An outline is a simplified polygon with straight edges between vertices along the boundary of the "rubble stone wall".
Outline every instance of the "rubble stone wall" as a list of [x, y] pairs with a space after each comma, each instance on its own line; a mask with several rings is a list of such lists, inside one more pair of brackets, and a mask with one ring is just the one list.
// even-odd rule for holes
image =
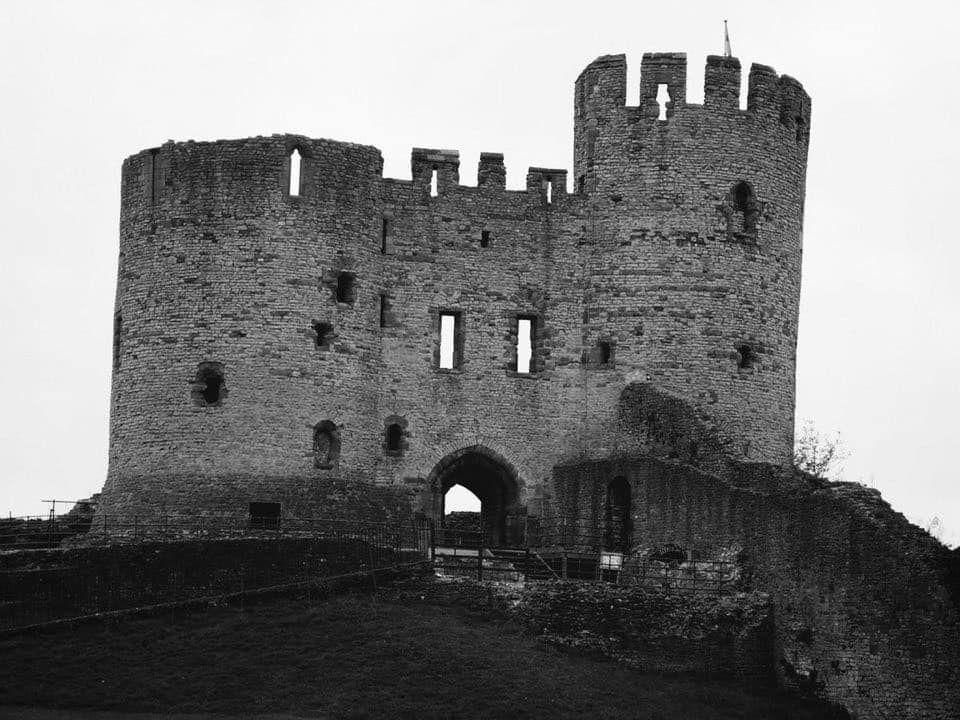
[[743, 486], [680, 462], [650, 457], [568, 465], [556, 469], [556, 513], [587, 526], [604, 524], [605, 491], [613, 477], [626, 477], [632, 492], [632, 552], [652, 547], [680, 547], [703, 559], [737, 550], [747, 588], [770, 593], [775, 629], [775, 664], [780, 681], [843, 705], [858, 718], [952, 718], [960, 714], [960, 597], [955, 586], [956, 556], [888, 506], [876, 491], [854, 484], [828, 483], [786, 473], [769, 466], [758, 466], [740, 476]]

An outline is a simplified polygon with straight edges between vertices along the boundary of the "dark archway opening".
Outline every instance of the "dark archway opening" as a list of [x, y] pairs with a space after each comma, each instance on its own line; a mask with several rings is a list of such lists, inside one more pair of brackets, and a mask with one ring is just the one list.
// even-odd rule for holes
[[631, 488], [628, 480], [622, 476], [613, 478], [608, 485], [605, 510], [605, 527], [604, 542], [605, 550], [615, 552], [625, 553], [630, 552], [632, 528], [631, 512], [632, 508], [632, 497]]
[[478, 539], [486, 546], [498, 546], [518, 544], [522, 541], [522, 527], [518, 520], [518, 484], [512, 469], [484, 449], [468, 449], [452, 455], [440, 462], [434, 472], [437, 482], [436, 487], [438, 491], [436, 517], [443, 523], [447, 516], [445, 504], [448, 492], [456, 486], [460, 486], [474, 495], [479, 501]]

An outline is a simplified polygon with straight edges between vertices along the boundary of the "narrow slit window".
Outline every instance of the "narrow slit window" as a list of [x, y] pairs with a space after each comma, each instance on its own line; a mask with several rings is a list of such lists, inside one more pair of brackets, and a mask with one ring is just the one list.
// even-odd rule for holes
[[387, 326], [387, 318], [389, 310], [389, 302], [388, 297], [384, 294], [380, 294], [379, 299], [379, 327], [383, 328]]
[[430, 197], [438, 197], [438, 172], [437, 168], [433, 168], [431, 176], [430, 191]]
[[381, 245], [381, 253], [385, 255], [388, 251], [389, 245], [389, 220], [383, 217], [382, 222]]
[[670, 97], [667, 84], [659, 84], [656, 100], [659, 106], [659, 111], [658, 120], [667, 120], [667, 103], [670, 101]]
[[552, 204], [553, 186], [553, 181], [548, 178], [546, 185], [546, 200], [548, 204]]
[[113, 351], [113, 366], [114, 370], [118, 369], [120, 365], [120, 361], [122, 350], [122, 315], [116, 312], [114, 320]]
[[439, 367], [442, 369], [454, 369], [456, 361], [456, 353], [457, 315], [453, 313], [441, 313], [440, 318], [440, 350]]
[[491, 234], [489, 230], [483, 230], [481, 233], [480, 245], [482, 248], [486, 248], [489, 246]]
[[532, 372], [533, 362], [533, 335], [535, 327], [535, 319], [531, 317], [519, 317], [517, 324], [516, 365], [516, 371], [520, 374], [528, 374]]
[[296, 197], [300, 195], [301, 181], [301, 155], [298, 149], [294, 149], [291, 153], [289, 159], [289, 196]]
[[158, 193], [158, 186], [160, 178], [158, 157], [159, 151], [158, 149], [150, 149], [150, 156], [151, 166], [150, 175], [151, 203], [155, 203], [157, 201]]

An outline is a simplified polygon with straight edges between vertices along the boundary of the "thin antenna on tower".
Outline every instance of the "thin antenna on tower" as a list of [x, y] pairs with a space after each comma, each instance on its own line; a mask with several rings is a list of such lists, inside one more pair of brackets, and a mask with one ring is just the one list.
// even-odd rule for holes
[[724, 23], [724, 57], [732, 57], [732, 54], [728, 30], [727, 20], [725, 18]]

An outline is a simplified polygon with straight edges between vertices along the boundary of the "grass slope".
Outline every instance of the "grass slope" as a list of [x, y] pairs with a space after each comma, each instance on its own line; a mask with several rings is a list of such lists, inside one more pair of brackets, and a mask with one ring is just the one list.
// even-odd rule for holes
[[605, 660], [567, 655], [542, 646], [513, 627], [485, 620], [458, 608], [407, 605], [366, 596], [342, 596], [316, 603], [284, 598], [245, 608], [225, 607], [77, 627], [0, 640], [0, 704], [144, 711], [245, 713], [290, 712], [325, 718], [635, 718], [647, 720], [775, 719], [807, 720], [832, 717], [828, 709], [762, 689], [749, 691], [732, 684], [641, 674]]

